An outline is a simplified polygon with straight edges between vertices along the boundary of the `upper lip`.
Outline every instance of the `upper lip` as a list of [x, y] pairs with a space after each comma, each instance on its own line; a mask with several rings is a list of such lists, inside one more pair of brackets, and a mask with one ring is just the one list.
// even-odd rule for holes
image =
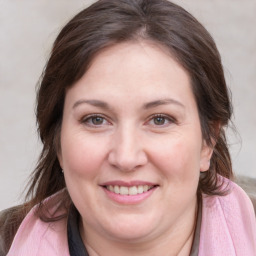
[[129, 187], [143, 185], [154, 186], [158, 185], [158, 184], [146, 181], [142, 181], [138, 180], [130, 181], [114, 180], [112, 181], [105, 182], [99, 185], [104, 186], [110, 186], [108, 185], [116, 186], [114, 185], [121, 186]]

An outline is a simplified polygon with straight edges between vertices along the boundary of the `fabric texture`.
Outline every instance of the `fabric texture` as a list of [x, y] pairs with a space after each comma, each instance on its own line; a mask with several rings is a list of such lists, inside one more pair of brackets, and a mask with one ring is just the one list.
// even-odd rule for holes
[[199, 256], [211, 256], [215, 255], [230, 256], [256, 256], [256, 222], [255, 215], [252, 203], [245, 192], [237, 185], [235, 183], [226, 181], [223, 186], [229, 186], [230, 193], [225, 196], [207, 196], [203, 195], [203, 201], [202, 220], [200, 236]]
[[43, 222], [35, 216], [34, 211], [36, 209], [32, 209], [26, 217], [22, 223], [15, 237], [12, 245], [8, 254], [8, 256], [44, 256], [46, 255], [51, 256], [60, 255], [65, 256], [69, 256], [68, 244], [67, 241], [67, 235], [66, 220], [63, 220], [51, 223], [47, 223]]
[[[229, 186], [229, 193], [225, 196], [202, 196], [202, 217], [199, 247], [199, 256], [256, 256], [256, 222], [255, 215], [251, 201], [242, 189], [234, 183], [224, 179], [225, 186]], [[70, 256], [69, 251], [67, 233], [67, 219], [63, 219], [59, 221], [50, 223], [43, 222], [34, 215], [35, 207], [29, 213], [23, 221], [17, 232], [9, 252], [7, 256]]]

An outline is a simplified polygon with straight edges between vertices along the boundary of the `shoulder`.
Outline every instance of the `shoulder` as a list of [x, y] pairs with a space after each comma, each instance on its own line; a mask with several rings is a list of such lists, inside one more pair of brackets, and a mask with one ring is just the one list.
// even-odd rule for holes
[[251, 217], [254, 221], [256, 217], [255, 215], [253, 201], [253, 197], [250, 199], [247, 193], [237, 184], [233, 182], [232, 181], [222, 177], [220, 177], [220, 181], [222, 182], [222, 187], [226, 193], [224, 196], [211, 196], [203, 195], [204, 207], [206, 209], [210, 209], [214, 212], [215, 209], [218, 213], [221, 208], [221, 212], [226, 215], [230, 214], [233, 216], [236, 214], [241, 216], [239, 217], [246, 216], [251, 216]]
[[227, 195], [223, 196], [216, 197], [216, 198], [220, 203], [224, 212], [227, 214], [231, 214], [231, 212], [233, 216], [235, 212], [237, 214], [241, 217], [245, 217], [251, 216], [253, 220], [254, 218], [255, 220], [255, 216], [253, 204], [248, 195], [240, 186], [230, 180], [224, 179], [224, 183], [227, 187], [228, 191]]
[[19, 205], [21, 206], [17, 206], [1, 211], [0, 214], [0, 256], [6, 255], [9, 249], [15, 235], [21, 223], [25, 216], [24, 210], [23, 209], [23, 205]]
[[[7, 255], [30, 256], [35, 255], [39, 256], [48, 255], [69, 255], [68, 249], [67, 234], [67, 218], [62, 218], [55, 221], [44, 221], [39, 218], [37, 212], [39, 206], [38, 205], [33, 208], [30, 211], [23, 220], [20, 225], [16, 233], [9, 251]], [[57, 204], [52, 204], [52, 202], [56, 202], [55, 196], [47, 199], [46, 202], [52, 207], [47, 209], [52, 217], [62, 214], [63, 209], [59, 208]]]
[[242, 176], [238, 176], [236, 179], [236, 183], [243, 188], [250, 198], [252, 202], [254, 208], [255, 214], [256, 212], [256, 180], [255, 178], [251, 178]]
[[216, 255], [240, 255], [255, 255], [256, 249], [256, 219], [252, 203], [248, 196], [241, 187], [231, 181], [221, 177], [223, 184], [228, 192], [225, 196], [209, 196], [203, 195], [202, 220], [200, 246], [203, 251], [209, 250]]

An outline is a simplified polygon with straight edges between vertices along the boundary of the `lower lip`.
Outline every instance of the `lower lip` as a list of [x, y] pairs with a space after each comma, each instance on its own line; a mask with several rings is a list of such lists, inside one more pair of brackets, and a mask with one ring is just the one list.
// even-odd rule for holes
[[120, 204], [132, 205], [133, 204], [138, 204], [144, 201], [149, 197], [151, 196], [153, 192], [158, 188], [156, 187], [154, 187], [146, 192], [140, 193], [142, 194], [132, 195], [125, 195], [117, 194], [108, 190], [104, 187], [102, 187], [107, 196], [112, 200]]

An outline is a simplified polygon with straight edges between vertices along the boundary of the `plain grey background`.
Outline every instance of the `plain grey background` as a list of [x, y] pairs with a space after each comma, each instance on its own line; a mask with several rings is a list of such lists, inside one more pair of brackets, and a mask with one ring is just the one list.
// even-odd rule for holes
[[[1, 58], [0, 67], [0, 210], [22, 202], [20, 196], [26, 184], [29, 175], [34, 168], [41, 148], [36, 131], [34, 111], [35, 107], [35, 89], [37, 81], [42, 71], [50, 51], [54, 39], [64, 24], [76, 13], [94, 1], [83, 0], [0, 0], [0, 54]], [[222, 56], [227, 82], [232, 91], [234, 110], [234, 122], [240, 136], [234, 136], [230, 129], [229, 137], [235, 173], [256, 178], [256, 61], [256, 0], [186, 0], [174, 1], [184, 7], [206, 26], [214, 38]]]

